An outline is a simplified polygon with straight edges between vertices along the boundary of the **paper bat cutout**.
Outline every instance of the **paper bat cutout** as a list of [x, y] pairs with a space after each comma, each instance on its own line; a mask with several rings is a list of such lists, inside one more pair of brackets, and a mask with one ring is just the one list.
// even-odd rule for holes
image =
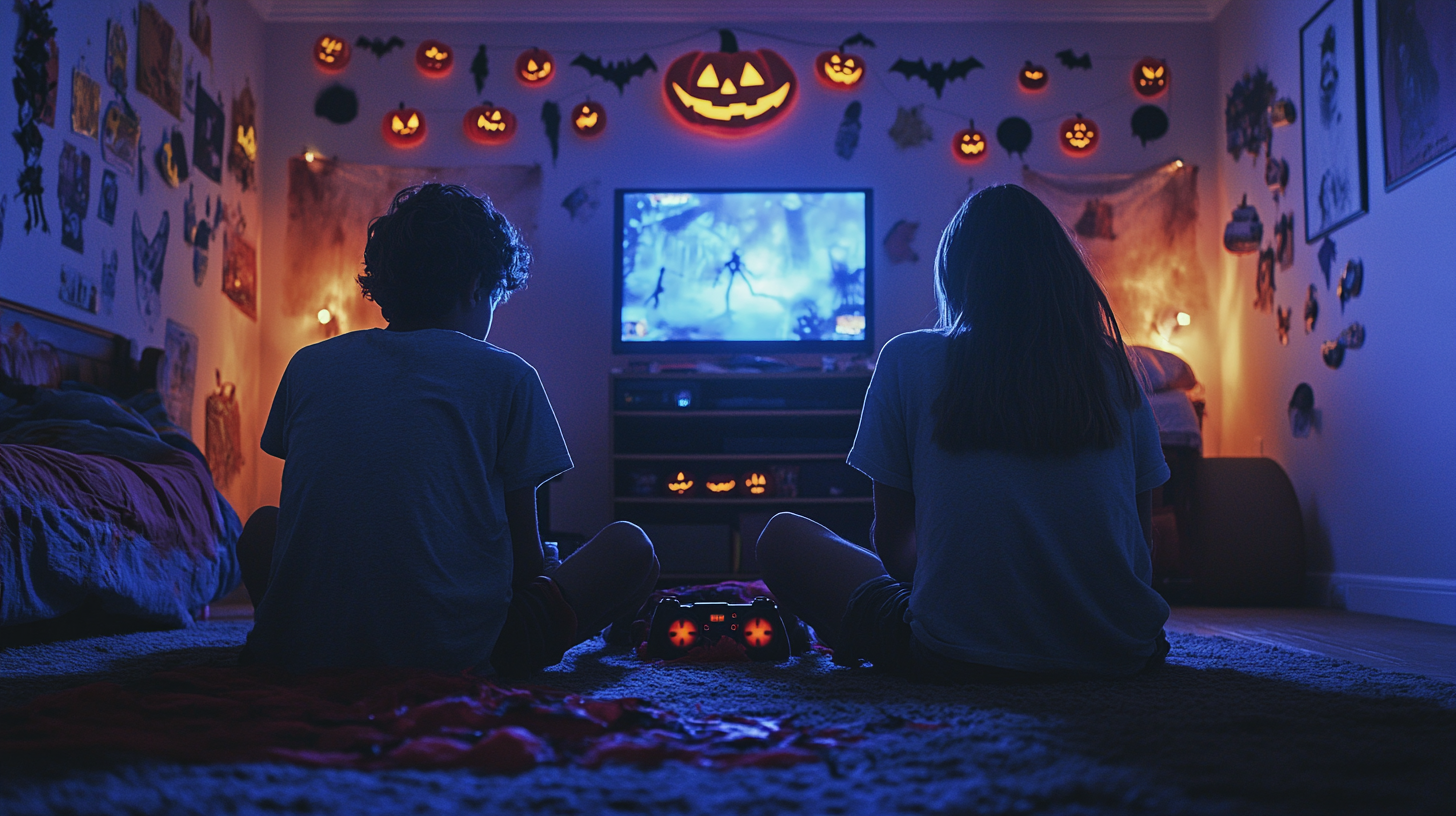
[[488, 74], [488, 61], [485, 43], [481, 44], [470, 66], [470, 71], [473, 75], [477, 93], [483, 92], [483, 86]]
[[863, 45], [870, 48], [876, 48], [876, 43], [861, 32], [858, 32], [840, 43], [838, 50], [842, 52], [847, 48], [854, 45]]
[[560, 126], [562, 117], [559, 105], [549, 100], [543, 103], [541, 118], [544, 125], [546, 136], [550, 144], [554, 167], [559, 153], [559, 144]]
[[589, 75], [601, 77], [618, 88], [619, 94], [624, 93], [625, 86], [634, 78], [644, 76], [648, 70], [657, 72], [657, 66], [647, 53], [634, 61], [627, 60], [608, 62], [604, 62], [599, 58], [592, 58], [583, 53], [572, 61], [570, 65], [581, 67], [587, 71]]
[[398, 36], [391, 36], [386, 40], [380, 37], [368, 38], [361, 35], [356, 41], [355, 46], [368, 50], [380, 59], [393, 50], [405, 47], [405, 41]]
[[1070, 69], [1081, 68], [1087, 70], [1091, 70], [1092, 66], [1090, 53], [1084, 53], [1079, 57], [1070, 49], [1066, 49], [1055, 54], [1058, 60], [1066, 67]]
[[939, 99], [947, 82], [956, 79], [964, 79], [972, 69], [986, 67], [978, 60], [972, 56], [962, 60], [953, 60], [948, 67], [937, 61], [928, 67], [923, 59], [912, 62], [902, 58], [897, 60], [888, 70], [901, 73], [909, 79], [918, 78], [925, 81]]

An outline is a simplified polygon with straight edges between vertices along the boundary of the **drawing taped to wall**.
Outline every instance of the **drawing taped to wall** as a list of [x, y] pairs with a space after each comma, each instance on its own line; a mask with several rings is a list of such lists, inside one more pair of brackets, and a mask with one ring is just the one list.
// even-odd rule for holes
[[164, 348], [164, 361], [159, 374], [158, 388], [169, 419], [190, 437], [192, 433], [191, 419], [195, 390], [195, 379], [199, 345], [197, 334], [187, 326], [168, 319], [166, 325]]
[[119, 265], [119, 253], [115, 248], [107, 250], [103, 249], [101, 253], [101, 261], [100, 300], [101, 313], [108, 316], [112, 314], [116, 291], [116, 284]]
[[174, 28], [152, 4], [140, 1], [137, 8], [138, 21], [137, 25], [136, 84], [137, 90], [177, 119], [181, 119], [183, 88], [183, 59], [182, 46]]
[[119, 185], [116, 173], [109, 169], [103, 169], [101, 176], [100, 189], [97, 212], [97, 219], [109, 225], [114, 225], [115, 216], [119, 195]]
[[140, 143], [140, 124], [134, 113], [122, 102], [108, 102], [102, 121], [100, 138], [102, 157], [109, 164], [122, 170], [131, 176], [136, 173]]
[[60, 273], [60, 284], [58, 296], [62, 302], [81, 310], [93, 314], [97, 313], [98, 295], [97, 286], [93, 280], [68, 266], [62, 266]]
[[246, 234], [247, 224], [239, 203], [222, 233], [223, 244], [222, 291], [241, 312], [253, 320], [257, 320], [256, 286], [257, 274], [257, 255], [255, 245]]
[[215, 370], [216, 389], [206, 398], [205, 439], [205, 452], [210, 471], [214, 481], [219, 487], [226, 488], [241, 471], [245, 462], [242, 449], [241, 414], [234, 383], [222, 381], [220, 370]]
[[79, 150], [69, 142], [64, 142], [59, 161], [57, 190], [62, 221], [61, 238], [62, 245], [79, 253], [84, 253], [83, 223], [90, 205], [90, 178], [91, 160], [89, 155]]
[[168, 211], [163, 211], [155, 234], [149, 241], [143, 231], [139, 213], [134, 213], [132, 228], [132, 245], [137, 309], [149, 331], [154, 331], [161, 312], [161, 290], [170, 224], [170, 217]]
[[1384, 139], [1384, 174], [1386, 190], [1391, 190], [1456, 153], [1456, 5], [1446, 0], [1377, 0], [1377, 10], [1382, 124]]
[[[231, 107], [232, 120], [231, 145], [228, 156], [229, 171], [238, 182], [243, 192], [247, 192], [255, 184], [255, 168], [257, 152], [256, 103], [250, 85], [245, 82], [243, 90], [232, 100]], [[357, 99], [354, 105], [357, 111]]]
[[79, 68], [75, 68], [72, 73], [71, 126], [74, 133], [91, 138], [97, 138], [99, 130], [100, 104], [100, 84]]
[[1365, 112], [1362, 4], [1356, 0], [1330, 0], [1300, 29], [1301, 97], [1304, 160], [1303, 165], [1306, 243], [1311, 243], [1368, 211], [1367, 159], [1365, 137]]
[[126, 28], [121, 21], [112, 19], [107, 21], [107, 34], [104, 77], [105, 82], [119, 95], [124, 95], [128, 87], [128, 69], [129, 49]]
[[220, 185], [222, 178], [225, 122], [221, 99], [215, 101], [204, 92], [202, 84], [197, 82], [193, 139], [193, 165], [204, 175]]

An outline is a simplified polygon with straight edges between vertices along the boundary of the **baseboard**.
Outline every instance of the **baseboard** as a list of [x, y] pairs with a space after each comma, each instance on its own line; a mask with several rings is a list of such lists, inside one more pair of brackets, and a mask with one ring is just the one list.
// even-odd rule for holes
[[1411, 578], [1365, 574], [1333, 572], [1309, 574], [1315, 597], [1330, 606], [1355, 611], [1450, 625], [1456, 625], [1456, 580]]

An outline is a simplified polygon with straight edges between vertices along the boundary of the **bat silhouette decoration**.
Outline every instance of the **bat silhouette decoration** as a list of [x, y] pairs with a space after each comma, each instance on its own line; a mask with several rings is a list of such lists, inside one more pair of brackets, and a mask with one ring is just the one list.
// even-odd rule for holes
[[1081, 68], [1087, 70], [1091, 70], [1092, 66], [1090, 52], [1077, 56], [1071, 48], [1055, 53], [1056, 58], [1066, 67], [1070, 69]]
[[633, 78], [642, 77], [649, 70], [657, 72], [657, 66], [648, 54], [644, 54], [636, 60], [628, 60], [605, 62], [599, 58], [592, 58], [582, 53], [569, 64], [584, 68], [589, 75], [600, 77], [618, 88], [619, 94], [624, 93], [624, 88]]
[[978, 60], [972, 56], [962, 60], [954, 60], [947, 66], [937, 61], [928, 67], [923, 59], [912, 62], [902, 58], [897, 60], [890, 68], [890, 72], [902, 73], [907, 79], [916, 78], [922, 79], [936, 94], [939, 99], [947, 82], [956, 79], [964, 79], [973, 69], [986, 67]]
[[869, 48], [876, 48], [876, 43], [862, 33], [856, 33], [842, 42], [839, 46], [838, 50], [843, 51], [847, 48], [854, 45], [863, 45]]
[[398, 36], [391, 36], [387, 40], [379, 37], [368, 38], [361, 35], [356, 41], [355, 46], [368, 50], [380, 59], [392, 51], [405, 46], [405, 41]]

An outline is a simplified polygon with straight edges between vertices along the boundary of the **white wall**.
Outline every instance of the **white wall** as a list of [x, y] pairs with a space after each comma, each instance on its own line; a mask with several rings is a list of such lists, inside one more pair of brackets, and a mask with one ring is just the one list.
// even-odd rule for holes
[[[205, 197], [221, 195], [230, 208], [241, 202], [252, 240], [261, 242], [258, 190], [244, 194], [225, 168], [220, 186], [192, 167], [189, 180], [175, 190], [163, 184], [151, 159], [165, 128], [181, 126], [191, 161], [193, 116], [183, 107], [181, 122], [136, 89], [137, 3], [132, 0], [59, 0], [50, 13], [57, 28], [60, 71], [54, 128], [42, 125], [44, 204], [51, 231], [24, 231], [25, 212], [14, 183], [23, 159], [10, 134], [17, 119], [13, 93], [0, 94], [0, 120], [8, 124], [0, 148], [0, 191], [9, 196], [0, 251], [0, 296], [130, 337], [134, 356], [147, 346], [163, 347], [168, 317], [191, 328], [199, 337], [192, 425], [195, 441], [203, 447], [206, 397], [213, 392], [215, 368], [235, 384], [242, 404], [242, 429], [246, 466], [223, 493], [244, 517], [258, 504], [256, 466], [261, 455], [254, 444], [262, 426], [252, 406], [258, 392], [259, 325], [240, 312], [221, 291], [222, 236], [215, 236], [210, 250], [208, 273], [200, 287], [193, 282], [192, 247], [182, 241], [183, 205], [190, 181], [201, 219]], [[149, 169], [145, 193], [140, 195], [135, 177], [118, 171], [119, 197], [113, 227], [97, 218], [102, 171], [113, 168], [102, 159], [98, 141], [71, 132], [71, 70], [79, 64], [102, 85], [102, 109], [115, 96], [103, 78], [108, 18], [125, 20], [130, 50], [127, 98], [138, 115]], [[184, 67], [189, 61], [212, 96], [222, 93], [226, 118], [231, 126], [231, 99], [249, 82], [263, 114], [263, 23], [246, 0], [211, 0], [208, 5], [213, 26], [212, 61], [202, 56], [188, 35], [188, 0], [155, 0], [153, 4], [176, 30], [183, 46]], [[152, 239], [164, 211], [170, 212], [170, 231], [161, 293], [162, 313], [150, 329], [143, 321], [136, 304], [131, 243], [133, 213], [139, 213], [146, 237]], [[58, 160], [66, 142], [91, 156], [89, 209], [83, 224], [84, 254], [61, 245], [61, 220], [57, 194]], [[62, 264], [100, 282], [102, 251], [117, 250], [120, 260], [113, 314], [90, 314], [61, 302], [58, 297]], [[13, 45], [20, 16], [6, 7], [0, 29], [10, 33], [5, 43]]]
[[[1288, 470], [1304, 509], [1318, 599], [1356, 610], [1456, 624], [1456, 428], [1450, 411], [1456, 396], [1456, 204], [1456, 160], [1449, 160], [1389, 193], [1384, 191], [1375, 0], [1363, 1], [1367, 138], [1370, 194], [1370, 213], [1334, 232], [1340, 260], [1360, 256], [1365, 262], [1365, 290], [1341, 313], [1332, 287], [1327, 291], [1315, 257], [1319, 244], [1303, 243], [1302, 156], [1299, 125], [1275, 130], [1274, 154], [1290, 161], [1291, 180], [1285, 209], [1295, 209], [1298, 235], [1295, 268], [1278, 274], [1277, 303], [1295, 309], [1289, 347], [1277, 344], [1274, 316], [1253, 311], [1255, 260], [1220, 252], [1220, 317], [1223, 342], [1223, 454], [1272, 456]], [[1281, 93], [1299, 101], [1299, 28], [1321, 8], [1323, 0], [1272, 3], [1234, 0], [1217, 19], [1218, 87], [1225, 94], [1245, 71], [1264, 66]], [[1218, 162], [1219, 216], [1224, 219], [1245, 192], [1271, 226], [1275, 211], [1259, 165], [1221, 153]], [[1307, 439], [1293, 439], [1285, 407], [1299, 382], [1312, 385], [1323, 426]], [[1351, 321], [1363, 322], [1369, 335], [1364, 349], [1350, 352], [1342, 368], [1334, 371], [1321, 364], [1318, 347]], [[1317, 282], [1322, 311], [1316, 333], [1306, 336], [1299, 324], [1306, 287]]]
[[[860, 29], [879, 43], [876, 49], [855, 49], [868, 58], [873, 74], [863, 90], [847, 94], [823, 88], [810, 76], [811, 59], [824, 48], [786, 43], [739, 30], [742, 49], [774, 48], [790, 62], [802, 82], [799, 100], [787, 120], [761, 136], [732, 142], [693, 134], [671, 119], [664, 105], [661, 73], [635, 81], [620, 96], [614, 88], [570, 66], [542, 90], [525, 88], [509, 72], [517, 52], [534, 44], [550, 49], [564, 65], [580, 52], [619, 59], [649, 52], [661, 69], [689, 50], [718, 50], [718, 36], [711, 32], [674, 45], [643, 48], [682, 39], [701, 29], [695, 25], [567, 25], [271, 24], [267, 27], [269, 100], [264, 150], [264, 341], [261, 412], [294, 349], [321, 338], [317, 323], [283, 317], [276, 303], [286, 223], [285, 159], [308, 146], [350, 162], [421, 166], [544, 163], [545, 179], [532, 283], [498, 311], [491, 340], [524, 356], [541, 371], [577, 465], [553, 491], [553, 522], [560, 529], [590, 532], [611, 519], [608, 437], [608, 372], [626, 361], [611, 355], [612, 189], [645, 186], [867, 186], [875, 188], [874, 245], [899, 218], [920, 222], [919, 263], [893, 266], [876, 250], [877, 342], [930, 323], [933, 306], [929, 270], [939, 232], [971, 187], [1019, 180], [1022, 161], [993, 146], [991, 157], [974, 169], [959, 165], [950, 157], [949, 138], [970, 116], [989, 135], [1004, 116], [1023, 116], [1036, 126], [1026, 163], [1045, 172], [1126, 172], [1181, 158], [1201, 167], [1205, 269], [1216, 269], [1215, 129], [1214, 51], [1211, 25], [888, 25], [847, 23], [744, 26], [808, 43], [834, 44]], [[1137, 105], [1128, 79], [1133, 62], [1148, 54], [1167, 57], [1173, 72], [1170, 133], [1145, 148], [1132, 135], [1128, 119]], [[607, 105], [609, 129], [590, 142], [563, 130], [560, 159], [553, 167], [539, 118], [543, 100], [556, 99], [564, 110], [588, 94]], [[346, 37], [400, 34], [409, 45], [381, 59], [356, 49], [350, 67], [336, 78], [319, 73], [309, 62], [310, 44], [324, 31]], [[518, 115], [521, 130], [508, 146], [484, 149], [466, 142], [457, 125], [464, 110], [484, 97]], [[887, 71], [897, 56], [945, 61], [971, 54], [988, 66], [948, 85], [940, 101], [923, 85]], [[408, 152], [390, 148], [380, 139], [379, 118], [401, 101], [424, 109], [431, 125], [427, 143]], [[1180, 341], [1210, 389], [1210, 416], [1220, 414], [1214, 322], [1199, 315]], [[1070, 159], [1054, 144], [1055, 127], [1078, 110], [1104, 126], [1103, 144], [1091, 158]], [[359, 119], [339, 127], [312, 114], [317, 92], [337, 80], [359, 92]], [[935, 133], [935, 142], [902, 152], [886, 136], [899, 107], [920, 104]], [[433, 36], [456, 47], [457, 67], [446, 80], [425, 80], [412, 65], [415, 44]], [[846, 106], [856, 98], [865, 105], [859, 150], [849, 162], [833, 154], [834, 136]], [[600, 178], [603, 206], [589, 223], [572, 222], [559, 202], [576, 186]], [[1051, 88], [1039, 95], [1024, 94], [1015, 85], [1015, 72], [1029, 58], [1052, 70]], [[481, 42], [488, 44], [491, 71], [483, 95], [477, 95], [467, 65]], [[1068, 47], [1093, 54], [1094, 71], [1072, 71], [1056, 64], [1054, 53]], [[261, 472], [262, 490], [275, 496], [282, 463], [269, 459]], [[1210, 423], [1209, 450], [1218, 450], [1218, 424]]]

